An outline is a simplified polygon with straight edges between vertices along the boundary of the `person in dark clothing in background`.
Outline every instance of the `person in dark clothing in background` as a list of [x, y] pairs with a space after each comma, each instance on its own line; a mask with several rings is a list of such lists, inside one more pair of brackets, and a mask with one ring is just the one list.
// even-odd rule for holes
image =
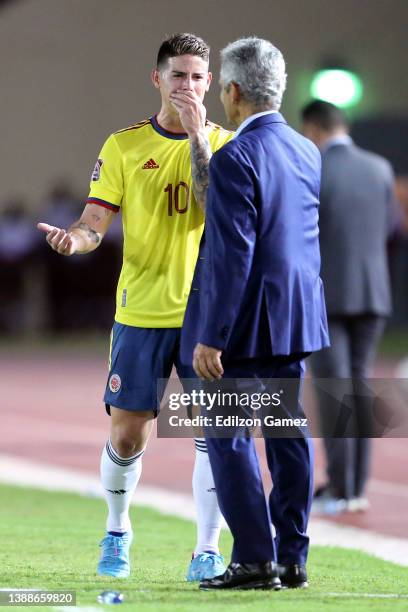
[[[351, 379], [354, 414], [357, 419], [368, 418], [369, 413], [358, 398], [357, 387], [370, 374], [370, 368], [376, 353], [376, 347], [384, 329], [386, 319], [391, 313], [390, 287], [386, 246], [388, 237], [395, 226], [396, 218], [393, 171], [387, 160], [355, 145], [348, 133], [348, 123], [342, 111], [332, 104], [316, 99], [302, 109], [303, 133], [319, 147], [322, 155], [322, 177], [320, 199], [320, 243], [322, 264], [321, 273], [325, 289], [331, 346], [313, 354], [310, 361], [315, 378]], [[370, 465], [371, 440], [366, 437], [330, 438], [333, 429], [334, 407], [330, 395], [319, 392], [318, 397], [321, 430], [324, 437], [327, 465], [327, 483], [315, 492], [313, 511], [330, 514], [348, 511], [365, 511], [369, 505], [365, 494]], [[367, 432], [367, 422], [363, 426]]]

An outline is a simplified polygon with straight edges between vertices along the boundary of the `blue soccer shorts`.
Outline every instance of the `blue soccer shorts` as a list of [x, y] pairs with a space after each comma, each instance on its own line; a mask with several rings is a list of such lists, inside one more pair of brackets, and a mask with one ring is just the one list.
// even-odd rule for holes
[[158, 379], [169, 379], [174, 364], [179, 378], [196, 379], [193, 367], [182, 364], [180, 360], [180, 342], [181, 328], [143, 328], [125, 325], [115, 322], [112, 330], [109, 372], [104, 398], [107, 411], [110, 415], [110, 406], [132, 411], [152, 411], [157, 414], [165, 387], [158, 389]]

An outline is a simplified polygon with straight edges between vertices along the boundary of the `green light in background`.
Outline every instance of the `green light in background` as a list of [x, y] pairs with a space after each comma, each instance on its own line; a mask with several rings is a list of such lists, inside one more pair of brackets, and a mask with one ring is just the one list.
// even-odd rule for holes
[[347, 70], [339, 69], [326, 69], [318, 72], [313, 78], [310, 89], [312, 97], [330, 102], [340, 107], [347, 107], [352, 106], [358, 103], [362, 96], [363, 87], [360, 78], [354, 73]]

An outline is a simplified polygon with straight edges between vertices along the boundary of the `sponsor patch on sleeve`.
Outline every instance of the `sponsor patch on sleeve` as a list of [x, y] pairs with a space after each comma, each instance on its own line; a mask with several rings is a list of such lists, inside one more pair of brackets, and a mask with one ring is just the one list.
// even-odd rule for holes
[[103, 164], [103, 160], [102, 159], [98, 159], [96, 163], [93, 171], [91, 176], [91, 180], [94, 181], [98, 181], [100, 178], [100, 174], [101, 168]]

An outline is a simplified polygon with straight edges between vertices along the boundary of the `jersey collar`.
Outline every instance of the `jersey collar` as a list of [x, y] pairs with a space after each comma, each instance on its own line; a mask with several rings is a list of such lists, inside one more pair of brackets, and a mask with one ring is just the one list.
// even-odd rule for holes
[[160, 125], [157, 120], [157, 115], [155, 115], [149, 118], [152, 126], [154, 130], [160, 134], [160, 135], [170, 139], [179, 140], [183, 140], [188, 139], [188, 133], [175, 133], [167, 130]]

